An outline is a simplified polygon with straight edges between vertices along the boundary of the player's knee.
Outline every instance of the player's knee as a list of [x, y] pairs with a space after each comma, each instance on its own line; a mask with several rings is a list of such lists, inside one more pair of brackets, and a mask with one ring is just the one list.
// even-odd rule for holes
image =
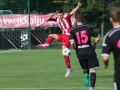
[[51, 35], [47, 35], [53, 37], [53, 34], [49, 34]]
[[90, 69], [90, 73], [96, 73], [96, 72], [95, 68], [91, 68], [93, 69]]
[[65, 45], [62, 45], [62, 50], [70, 47], [70, 45], [67, 45], [65, 42]]
[[66, 48], [62, 50], [62, 52], [63, 56], [70, 56], [71, 52], [70, 49]]
[[49, 37], [49, 36], [57, 40], [58, 38], [59, 37], [55, 34], [51, 34], [47, 37]]
[[66, 44], [66, 47], [69, 48], [70, 46], [70, 44]]

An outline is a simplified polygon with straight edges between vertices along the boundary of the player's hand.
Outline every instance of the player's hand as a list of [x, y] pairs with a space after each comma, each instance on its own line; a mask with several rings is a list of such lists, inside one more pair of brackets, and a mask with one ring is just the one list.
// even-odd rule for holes
[[108, 66], [109, 65], [104, 65], [104, 68], [107, 68]]
[[107, 68], [108, 66], [108, 61], [104, 62], [104, 68]]
[[96, 45], [93, 45], [94, 51], [96, 49]]
[[77, 6], [80, 7], [82, 6], [82, 3], [80, 2], [79, 1]]
[[96, 44], [94, 42], [93, 47], [95, 51], [96, 48]]

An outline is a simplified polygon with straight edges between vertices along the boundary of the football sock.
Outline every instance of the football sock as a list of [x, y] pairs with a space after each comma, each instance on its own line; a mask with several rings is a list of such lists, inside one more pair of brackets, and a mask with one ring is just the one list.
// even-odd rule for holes
[[120, 90], [120, 70], [116, 71], [116, 78], [117, 90]]
[[90, 87], [90, 90], [94, 90], [94, 88], [92, 87]]
[[89, 69], [84, 69], [83, 72], [85, 75], [86, 73], [89, 74]]
[[93, 87], [94, 88], [96, 80], [96, 73], [91, 73], [90, 75], [90, 79], [91, 87]]
[[63, 56], [66, 64], [66, 67], [68, 68], [72, 67], [70, 65], [70, 60], [68, 56]]
[[120, 81], [118, 82], [117, 83], [117, 90], [120, 90]]
[[117, 90], [117, 86], [116, 82], [112, 83], [114, 84], [114, 90]]
[[48, 38], [47, 38], [45, 43], [46, 43], [50, 44], [53, 40], [53, 37], [52, 36], [48, 36]]

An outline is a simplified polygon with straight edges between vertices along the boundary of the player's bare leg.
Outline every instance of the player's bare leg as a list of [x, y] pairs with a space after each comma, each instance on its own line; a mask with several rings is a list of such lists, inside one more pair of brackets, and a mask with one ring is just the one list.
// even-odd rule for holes
[[40, 44], [39, 43], [38, 48], [48, 48], [50, 44], [53, 40], [54, 39], [56, 39], [57, 41], [58, 37], [56, 34], [50, 34], [47, 39], [46, 38], [45, 44]]
[[[69, 56], [67, 56], [63, 55], [65, 62], [67, 70], [65, 76], [66, 77], [68, 77], [72, 71], [72, 69], [70, 65], [70, 61]], [[68, 47], [66, 47], [66, 46], [62, 45], [62, 50]]]

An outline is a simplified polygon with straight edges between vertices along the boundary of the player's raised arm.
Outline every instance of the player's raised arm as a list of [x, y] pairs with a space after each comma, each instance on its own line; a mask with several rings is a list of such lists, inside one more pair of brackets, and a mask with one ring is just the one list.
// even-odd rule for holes
[[54, 16], [54, 14], [49, 14], [49, 16], [45, 19], [45, 23], [46, 22], [53, 18]]
[[79, 6], [80, 8], [82, 4], [80, 3], [82, 2], [78, 2], [77, 6], [70, 12], [70, 15], [74, 14], [79, 8]]

